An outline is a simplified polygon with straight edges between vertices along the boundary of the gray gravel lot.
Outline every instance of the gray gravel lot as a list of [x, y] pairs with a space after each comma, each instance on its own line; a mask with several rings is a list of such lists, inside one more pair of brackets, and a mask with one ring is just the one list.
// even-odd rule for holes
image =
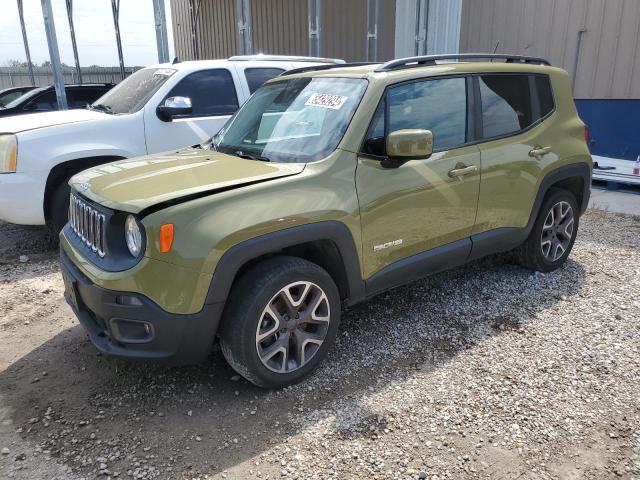
[[45, 231], [0, 225], [0, 478], [165, 478], [188, 479], [220, 478], [453, 479], [480, 478], [511, 479], [640, 479], [640, 217], [591, 211], [583, 218], [572, 256], [562, 269], [549, 275], [533, 274], [513, 264], [509, 255], [494, 257], [394, 290], [345, 313], [338, 341], [329, 358], [311, 379], [282, 391], [263, 391], [238, 378], [216, 351], [204, 365], [182, 369], [118, 361], [97, 355], [63, 301], [55, 249], [43, 253]]

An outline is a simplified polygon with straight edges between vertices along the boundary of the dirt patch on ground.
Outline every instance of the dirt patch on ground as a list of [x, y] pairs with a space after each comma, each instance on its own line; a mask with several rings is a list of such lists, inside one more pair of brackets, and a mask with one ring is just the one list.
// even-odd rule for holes
[[328, 360], [308, 381], [281, 391], [263, 391], [238, 378], [217, 351], [202, 365], [182, 369], [118, 361], [98, 355], [64, 302], [56, 252], [43, 229], [26, 229], [0, 223], [0, 477], [5, 478], [281, 478], [427, 478], [638, 479], [640, 470], [640, 218], [590, 212], [584, 218], [571, 258], [561, 270], [549, 275], [534, 274], [514, 265], [508, 255], [487, 259], [384, 294], [344, 314], [339, 339]]

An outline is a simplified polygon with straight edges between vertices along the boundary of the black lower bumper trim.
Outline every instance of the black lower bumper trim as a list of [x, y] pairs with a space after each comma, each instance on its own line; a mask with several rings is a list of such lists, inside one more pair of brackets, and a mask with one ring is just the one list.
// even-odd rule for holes
[[[199, 313], [186, 315], [169, 313], [145, 296], [129, 292], [122, 292], [105, 289], [94, 284], [73, 264], [63, 250], [61, 250], [61, 268], [65, 279], [66, 297], [67, 301], [97, 349], [108, 355], [122, 358], [160, 360], [175, 365], [195, 364], [204, 360], [210, 353], [223, 309], [223, 303], [206, 304]], [[118, 333], [112, 326], [111, 319], [128, 320], [149, 324], [152, 334], [149, 340], [142, 343], [138, 341], [130, 343], [118, 341], [117, 337]], [[135, 297], [141, 305], [124, 305], [116, 301], [119, 296]]]

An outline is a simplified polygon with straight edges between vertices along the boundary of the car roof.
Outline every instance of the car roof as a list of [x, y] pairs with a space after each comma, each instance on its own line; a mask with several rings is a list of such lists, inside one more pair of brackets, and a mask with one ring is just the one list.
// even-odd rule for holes
[[156, 65], [152, 65], [144, 68], [168, 68], [180, 71], [200, 70], [206, 68], [213, 68], [228, 67], [235, 64], [240, 64], [245, 65], [255, 63], [263, 67], [271, 65], [275, 68], [293, 64], [301, 67], [322, 64], [333, 64], [337, 65], [345, 63], [340, 59], [335, 59], [316, 57], [267, 55], [257, 54], [259, 55], [236, 56], [225, 59], [199, 60], [178, 61], [174, 63], [165, 63]]

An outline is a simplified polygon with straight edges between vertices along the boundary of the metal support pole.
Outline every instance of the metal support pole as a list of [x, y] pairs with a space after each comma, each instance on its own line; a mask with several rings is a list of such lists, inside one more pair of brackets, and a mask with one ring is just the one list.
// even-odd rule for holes
[[251, 13], [249, 0], [236, 0], [236, 16], [238, 28], [238, 43], [241, 55], [247, 55], [252, 53], [251, 24]]
[[309, 48], [308, 55], [319, 57], [321, 48], [321, 0], [308, 0], [308, 37]]
[[155, 21], [156, 36], [158, 56], [159, 63], [165, 63], [169, 62], [169, 54], [165, 8], [164, 0], [153, 0], [154, 15]]
[[66, 0], [66, 5], [71, 39], [74, 58], [78, 80], [78, 83], [83, 84], [81, 69], [79, 59], [77, 46], [74, 26], [73, 15], [73, 0]]
[[120, 0], [111, 0], [112, 6], [112, 12], [114, 24], [116, 38], [117, 48], [119, 60], [121, 79], [124, 79], [126, 75], [125, 71], [123, 55], [119, 24], [119, 18]]
[[51, 7], [51, 0], [41, 0], [42, 9], [49, 53], [53, 71], [54, 83], [59, 110], [67, 110], [67, 102], [62, 68], [60, 59], [54, 20]]
[[193, 60], [199, 60], [200, 56], [198, 38], [198, 21], [200, 10], [200, 0], [189, 0], [188, 4], [189, 8], [191, 24], [191, 34], [192, 42]]
[[367, 0], [367, 32], [366, 55], [366, 60], [374, 62], [378, 60], [378, 30], [380, 18], [380, 0]]
[[17, 0], [19, 19], [21, 27], [22, 34], [24, 47], [27, 59], [28, 67], [32, 86], [35, 86], [35, 79], [33, 69], [28, 42], [27, 34], [24, 21], [23, 4], [22, 0]]

